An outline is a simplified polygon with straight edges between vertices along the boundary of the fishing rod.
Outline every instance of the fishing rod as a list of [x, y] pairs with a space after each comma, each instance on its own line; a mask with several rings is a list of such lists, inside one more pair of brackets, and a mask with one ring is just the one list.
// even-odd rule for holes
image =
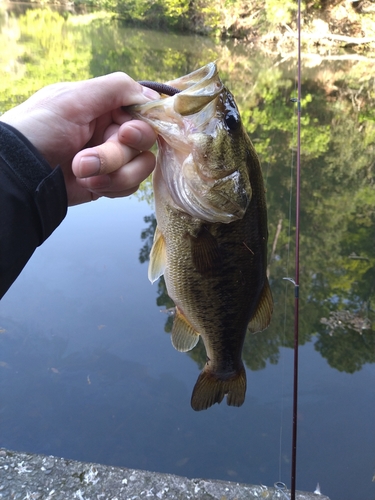
[[296, 237], [295, 260], [295, 278], [294, 282], [295, 290], [294, 319], [294, 359], [293, 382], [293, 414], [292, 437], [292, 453], [291, 476], [291, 500], [295, 500], [296, 490], [296, 474], [297, 452], [297, 421], [298, 399], [298, 352], [299, 330], [299, 262], [300, 224], [300, 175], [301, 167], [300, 163], [301, 147], [301, 0], [298, 0], [297, 25], [297, 30], [298, 36], [297, 43], [298, 59], [297, 63], [298, 69], [297, 83], [298, 87], [297, 102], [297, 155], [296, 178]]
[[[295, 293], [294, 310], [294, 342], [293, 381], [293, 398], [292, 421], [292, 447], [291, 470], [291, 486], [290, 490], [291, 494], [290, 500], [295, 500], [296, 494], [296, 476], [297, 454], [297, 422], [298, 400], [298, 363], [299, 323], [299, 273], [300, 275], [299, 262], [300, 234], [300, 188], [301, 166], [300, 158], [301, 154], [301, 0], [297, 0], [298, 5], [297, 16], [297, 98], [291, 98], [290, 100], [297, 103], [297, 154], [296, 177], [296, 226], [295, 249], [295, 278], [283, 278], [294, 284]], [[276, 489], [283, 489], [282, 486], [286, 487], [284, 483], [279, 482], [275, 483]]]

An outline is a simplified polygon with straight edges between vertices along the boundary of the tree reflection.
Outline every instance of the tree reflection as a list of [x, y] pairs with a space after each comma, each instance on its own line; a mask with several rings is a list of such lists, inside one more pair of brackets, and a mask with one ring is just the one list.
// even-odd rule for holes
[[330, 366], [340, 371], [351, 373], [360, 370], [365, 363], [374, 363], [374, 351], [375, 347], [374, 338], [374, 332], [368, 330], [360, 334], [355, 330], [346, 325], [342, 327], [340, 332], [334, 335], [325, 333], [320, 333], [315, 344], [315, 349], [326, 359]]
[[[364, 363], [375, 363], [375, 339], [369, 318], [360, 313], [352, 313], [348, 311], [331, 312], [328, 319], [323, 317], [324, 303], [317, 307], [313, 297], [301, 301], [302, 316], [307, 315], [301, 320], [300, 343], [302, 344], [312, 339], [313, 335], [317, 334], [315, 347], [333, 368], [350, 373], [361, 369]], [[285, 308], [279, 305], [285, 298], [291, 307], [294, 300], [291, 293], [288, 301], [285, 282], [273, 281], [272, 286], [276, 305], [274, 315], [270, 327], [264, 332], [253, 335], [246, 335], [243, 351], [243, 359], [248, 368], [255, 371], [266, 367], [267, 363], [278, 364], [280, 347], [293, 347], [293, 319], [290, 314], [285, 315]], [[157, 305], [163, 308], [167, 315], [164, 329], [167, 334], [171, 332], [173, 321], [173, 310], [174, 304], [168, 295], [163, 276], [158, 282]], [[144, 244], [140, 251], [139, 260], [143, 263], [148, 260], [156, 224], [155, 214], [143, 218], [149, 226], [140, 234]], [[197, 363], [199, 369], [203, 367], [206, 359], [206, 355], [203, 343], [199, 342], [197, 346], [187, 354]]]
[[157, 224], [155, 215], [151, 214], [150, 216], [145, 216], [144, 221], [150, 225], [147, 228], [141, 232], [141, 240], [144, 241], [144, 244], [140, 251], [139, 258], [140, 262], [143, 263], [149, 260], [149, 256], [151, 251], [155, 231]]

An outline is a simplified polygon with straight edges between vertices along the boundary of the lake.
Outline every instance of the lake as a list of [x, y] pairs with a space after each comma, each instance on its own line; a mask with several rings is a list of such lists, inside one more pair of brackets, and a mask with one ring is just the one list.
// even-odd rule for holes
[[[187, 355], [173, 350], [170, 339], [171, 317], [167, 312], [172, 305], [162, 280], [152, 286], [147, 279], [147, 263], [155, 222], [150, 181], [145, 182], [138, 193], [126, 199], [99, 201], [69, 209], [66, 219], [37, 251], [0, 304], [0, 446], [15, 450], [55, 455], [66, 458], [182, 475], [269, 485], [281, 480], [290, 486], [292, 412], [294, 287], [282, 278], [294, 277], [296, 130], [296, 105], [289, 100], [296, 96], [296, 56], [292, 53], [282, 55], [231, 41], [226, 43], [205, 38], [125, 27], [103, 14], [72, 15], [46, 9], [28, 10], [24, 7], [0, 10], [0, 98], [1, 112], [22, 101], [42, 86], [58, 81], [83, 79], [122, 69], [134, 78], [165, 81], [187, 73], [217, 59], [220, 74], [236, 98], [245, 125], [261, 158], [266, 188], [269, 222], [269, 278], [276, 306], [269, 329], [246, 339], [243, 355], [247, 370], [248, 389], [244, 405], [237, 409], [222, 403], [200, 413], [190, 408], [191, 391], [206, 357], [201, 343]], [[375, 344], [374, 340], [375, 268], [375, 83], [372, 60], [345, 53], [329, 58], [312, 52], [304, 54], [302, 90], [302, 131], [300, 321], [297, 489], [313, 491], [319, 482], [322, 494], [338, 500], [373, 500], [375, 491]]]

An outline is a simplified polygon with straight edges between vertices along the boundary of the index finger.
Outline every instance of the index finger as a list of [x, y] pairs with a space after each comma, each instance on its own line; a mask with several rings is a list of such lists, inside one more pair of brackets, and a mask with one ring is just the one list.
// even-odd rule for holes
[[65, 100], [70, 98], [69, 106], [64, 106], [71, 118], [73, 109], [75, 108], [77, 118], [84, 116], [86, 124], [106, 113], [121, 107], [139, 103], [141, 104], [160, 97], [158, 93], [150, 89], [139, 84], [128, 75], [122, 72], [116, 72], [110, 74], [83, 81], [68, 83], [66, 88], [61, 90], [59, 97]]
[[[150, 100], [150, 89], [147, 89], [135, 81], [127, 74], [121, 72], [118, 72], [99, 77], [83, 82], [79, 82], [82, 89], [82, 103], [89, 107], [88, 111], [92, 113], [92, 120], [109, 109], [112, 110], [124, 106], [137, 103], [144, 103]], [[160, 97], [155, 91], [154, 93], [156, 98]], [[106, 107], [105, 111], [102, 106]]]

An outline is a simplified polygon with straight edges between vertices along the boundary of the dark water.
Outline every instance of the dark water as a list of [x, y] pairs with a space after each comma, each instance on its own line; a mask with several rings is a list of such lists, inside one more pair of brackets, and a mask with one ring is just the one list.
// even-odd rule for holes
[[[247, 339], [244, 351], [248, 382], [246, 401], [242, 408], [229, 408], [224, 403], [199, 414], [190, 409], [190, 395], [205, 356], [200, 345], [189, 354], [177, 353], [169, 341], [170, 319], [165, 309], [171, 306], [161, 282], [151, 286], [147, 278], [147, 258], [154, 221], [149, 184], [136, 196], [120, 200], [106, 200], [70, 209], [66, 219], [34, 256], [0, 305], [0, 445], [13, 449], [183, 475], [271, 485], [280, 479], [290, 486], [293, 337], [293, 287], [282, 278], [293, 275], [294, 222], [295, 110], [289, 99], [295, 95], [295, 58], [263, 55], [233, 44], [216, 44], [203, 38], [178, 36], [124, 28], [102, 19], [73, 16], [66, 19], [55, 12], [35, 10], [22, 15], [2, 14], [0, 41], [5, 48], [0, 68], [2, 111], [45, 84], [93, 76], [120, 69], [137, 78], [166, 80], [186, 73], [211, 60], [219, 59], [219, 70], [237, 98], [245, 124], [262, 159], [269, 210], [269, 273], [276, 309], [269, 330]], [[374, 81], [368, 61], [319, 60], [306, 57], [303, 75], [301, 251], [300, 351], [297, 489], [313, 491], [319, 482], [322, 493], [339, 500], [374, 499], [375, 445], [375, 349], [374, 345], [375, 227], [374, 154], [375, 150]]]

